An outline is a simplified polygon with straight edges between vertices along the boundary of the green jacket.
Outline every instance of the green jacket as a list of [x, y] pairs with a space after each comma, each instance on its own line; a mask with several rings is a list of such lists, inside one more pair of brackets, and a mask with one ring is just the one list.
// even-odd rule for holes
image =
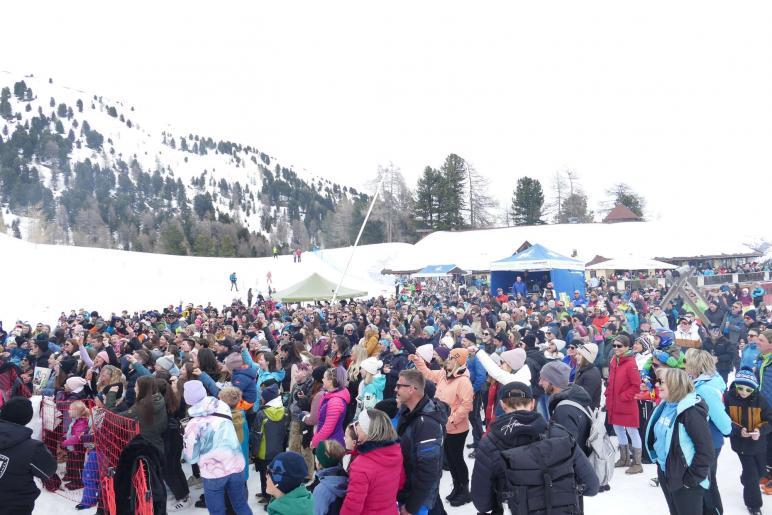
[[295, 489], [281, 497], [273, 499], [268, 505], [267, 510], [269, 515], [313, 515], [313, 503], [311, 493], [302, 484]]

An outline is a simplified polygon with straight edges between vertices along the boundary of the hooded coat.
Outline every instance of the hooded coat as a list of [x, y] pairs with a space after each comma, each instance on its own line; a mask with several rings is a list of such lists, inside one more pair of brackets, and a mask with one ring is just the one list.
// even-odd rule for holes
[[168, 426], [168, 417], [164, 397], [159, 393], [155, 393], [152, 398], [153, 412], [153, 421], [149, 423], [147, 421], [143, 421], [135, 405], [133, 408], [123, 414], [125, 416], [139, 421], [140, 434], [156, 447], [160, 456], [164, 456], [164, 440], [163, 436]]
[[188, 412], [191, 418], [185, 427], [183, 456], [188, 463], [198, 463], [202, 478], [211, 479], [216, 479], [228, 476], [235, 473], [242, 472], [245, 466], [245, 462], [236, 432], [233, 426], [229, 408], [224, 402], [212, 397], [206, 397], [189, 408]]
[[577, 443], [585, 454], [589, 456], [591, 450], [587, 445], [587, 441], [589, 437], [592, 426], [592, 422], [586, 414], [574, 406], [560, 403], [563, 401], [569, 400], [577, 403], [589, 410], [592, 410], [592, 402], [590, 396], [582, 387], [575, 384], [555, 394], [550, 398], [548, 407], [551, 420], [565, 428], [575, 439]]
[[341, 388], [331, 392], [326, 392], [322, 398], [319, 410], [318, 420], [313, 438], [310, 447], [315, 448], [322, 440], [331, 439], [338, 441], [341, 445], [345, 445], [343, 434], [343, 425], [347, 407], [350, 401], [350, 394], [346, 388]]
[[590, 405], [593, 410], [600, 407], [600, 399], [602, 391], [602, 379], [600, 369], [593, 364], [585, 363], [582, 367], [577, 369], [574, 384], [583, 388], [587, 393], [592, 401]]
[[[507, 449], [529, 444], [539, 439], [547, 432], [548, 423], [539, 413], [531, 411], [514, 411], [497, 418], [491, 425], [490, 432], [484, 435], [478, 444], [471, 482], [471, 496], [478, 513], [503, 512], [500, 495], [506, 486], [503, 482], [506, 475], [506, 465], [499, 449]], [[573, 461], [577, 484], [584, 484], [584, 495], [592, 496], [598, 492], [599, 484], [595, 471], [584, 454], [577, 445], [574, 449]], [[559, 430], [554, 426], [553, 431]]]
[[405, 476], [402, 453], [398, 442], [390, 441], [366, 442], [357, 447], [358, 454], [351, 463], [349, 470], [349, 483], [341, 510], [341, 515], [357, 515], [361, 514], [376, 515], [394, 515], [397, 492], [405, 484]]
[[[729, 388], [725, 396], [725, 409], [732, 422], [732, 431], [730, 437], [730, 442], [732, 450], [741, 455], [765, 455], [767, 447], [767, 436], [772, 430], [772, 409], [757, 389], [749, 397], [743, 398], [738, 395], [733, 383]], [[757, 440], [742, 437], [741, 432], [744, 427], [748, 433], [759, 430], [761, 437]]]
[[13, 423], [0, 420], [0, 471], [4, 471], [0, 475], [0, 506], [9, 509], [15, 507], [32, 510], [34, 503], [40, 492], [35, 483], [34, 476], [44, 481], [56, 473], [57, 462], [42, 442], [32, 439], [32, 429]]
[[316, 476], [319, 482], [314, 489], [312, 495], [314, 510], [314, 515], [327, 515], [333, 504], [346, 495], [348, 481], [348, 477], [341, 464], [316, 471]]
[[436, 398], [446, 403], [450, 408], [450, 414], [447, 421], [446, 430], [448, 434], [458, 434], [469, 430], [469, 414], [472, 410], [474, 394], [473, 388], [468, 372], [465, 367], [460, 367], [449, 375], [445, 370], [431, 371], [422, 359], [418, 359], [416, 367], [425, 378], [435, 383], [436, 387]]

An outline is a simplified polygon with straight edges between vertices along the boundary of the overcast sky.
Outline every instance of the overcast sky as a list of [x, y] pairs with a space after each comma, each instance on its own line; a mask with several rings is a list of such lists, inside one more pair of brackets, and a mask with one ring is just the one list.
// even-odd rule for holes
[[180, 129], [251, 144], [299, 170], [305, 168], [360, 189], [380, 164], [395, 163], [413, 187], [425, 165], [439, 166], [448, 152], [458, 153], [489, 178], [501, 203], [509, 202], [517, 178], [526, 175], [540, 179], [547, 190], [555, 171], [576, 171], [595, 208], [609, 183], [624, 181], [647, 197], [649, 217], [681, 222], [695, 210], [706, 222], [718, 217], [737, 220], [738, 227], [755, 227], [754, 233], [768, 236], [772, 157], [772, 3], [768, 1], [721, 2], [703, 1], [573, 1], [399, 2], [122, 2], [12, 2], [2, 6], [0, 70], [54, 77], [57, 82], [122, 100]]

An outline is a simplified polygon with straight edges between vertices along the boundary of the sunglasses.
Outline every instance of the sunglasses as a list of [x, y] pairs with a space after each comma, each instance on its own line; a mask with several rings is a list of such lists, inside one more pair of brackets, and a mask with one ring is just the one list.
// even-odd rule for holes
[[747, 386], [740, 385], [736, 385], [735, 387], [737, 391], [741, 391], [749, 393], [753, 393], [755, 389]]
[[486, 336], [490, 336], [490, 333], [488, 332], [484, 332], [483, 335]]
[[411, 387], [415, 388], [415, 386], [410, 384], [399, 383], [395, 383], [395, 388]]
[[624, 345], [619, 344], [615, 344], [614, 343], [613, 348], [624, 348]]

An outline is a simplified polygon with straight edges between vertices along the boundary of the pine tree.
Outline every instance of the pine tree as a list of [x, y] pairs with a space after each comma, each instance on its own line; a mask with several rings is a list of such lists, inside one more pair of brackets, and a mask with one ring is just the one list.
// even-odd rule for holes
[[438, 204], [440, 221], [439, 228], [443, 230], [449, 230], [460, 229], [464, 227], [463, 212], [466, 206], [465, 189], [467, 178], [466, 161], [456, 154], [449, 154], [441, 168], [441, 182], [440, 195]]
[[613, 187], [606, 190], [606, 193], [609, 198], [607, 205], [611, 209], [617, 204], [621, 204], [628, 208], [638, 216], [643, 217], [645, 206], [645, 200], [643, 196], [633, 191], [631, 187], [625, 183], [616, 183]]
[[523, 177], [518, 180], [517, 185], [512, 198], [512, 209], [515, 225], [531, 225], [543, 223], [541, 219], [544, 201], [544, 197], [541, 184], [538, 180], [527, 177]]
[[416, 195], [413, 207], [413, 216], [420, 224], [429, 229], [436, 230], [439, 226], [440, 221], [439, 216], [438, 202], [441, 186], [441, 177], [439, 171], [428, 166], [424, 170], [423, 174], [419, 179], [416, 188]]
[[11, 96], [10, 88], [4, 87], [0, 92], [0, 117], [7, 119], [11, 119], [13, 116], [12, 108], [9, 100]]

